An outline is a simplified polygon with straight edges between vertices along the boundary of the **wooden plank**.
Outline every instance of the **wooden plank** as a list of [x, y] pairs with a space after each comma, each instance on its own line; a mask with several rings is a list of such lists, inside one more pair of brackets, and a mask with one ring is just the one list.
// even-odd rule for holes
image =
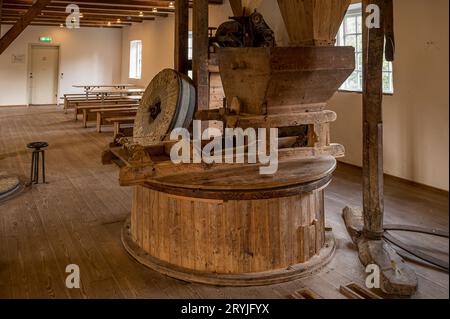
[[340, 292], [344, 295], [350, 299], [383, 299], [378, 295], [356, 283], [350, 283], [350, 284], [343, 286], [340, 287]]
[[321, 296], [314, 291], [308, 288], [303, 288], [305, 289], [302, 289], [293, 293], [290, 297], [292, 299], [323, 299]]
[[51, 0], [37, 0], [31, 7], [24, 16], [19, 19], [16, 23], [0, 40], [0, 56], [25, 29], [33, 20], [36, 16], [37, 17], [46, 6], [51, 3]]
[[188, 47], [189, 29], [189, 1], [187, 0], [176, 0], [175, 15], [175, 64], [174, 62], [175, 68], [178, 72], [188, 75]]
[[194, 81], [197, 91], [197, 109], [201, 110], [205, 110], [209, 108], [209, 81], [208, 58], [209, 47], [208, 22], [209, 22], [208, 15], [209, 11], [208, 4], [208, 0], [195, 0], [193, 7], [193, 71]]

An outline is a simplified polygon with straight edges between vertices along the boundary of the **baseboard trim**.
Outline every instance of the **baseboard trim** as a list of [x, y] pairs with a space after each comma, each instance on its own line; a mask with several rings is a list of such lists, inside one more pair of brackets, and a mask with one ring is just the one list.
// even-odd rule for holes
[[[449, 196], [449, 191], [447, 190], [441, 189], [431, 186], [399, 177], [384, 173], [384, 177], [385, 179], [399, 182], [409, 185], [421, 188], [422, 189], [433, 192], [438, 193], [445, 196]], [[355, 168], [362, 170], [362, 167], [357, 165], [347, 163], [339, 161], [338, 160], [339, 165], [344, 166]]]
[[21, 107], [29, 107], [29, 105], [0, 105], [0, 108], [6, 108]]

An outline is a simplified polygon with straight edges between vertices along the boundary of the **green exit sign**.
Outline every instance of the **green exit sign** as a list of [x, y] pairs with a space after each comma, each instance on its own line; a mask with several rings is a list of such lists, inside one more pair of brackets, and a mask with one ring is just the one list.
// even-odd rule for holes
[[53, 38], [52, 40], [52, 37], [44, 36], [42, 37], [40, 37], [39, 40], [41, 42], [52, 42]]

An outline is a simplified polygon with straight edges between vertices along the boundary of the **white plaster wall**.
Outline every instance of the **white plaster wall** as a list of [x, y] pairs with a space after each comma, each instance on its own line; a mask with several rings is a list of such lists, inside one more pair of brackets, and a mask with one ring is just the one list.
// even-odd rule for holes
[[[120, 29], [94, 28], [66, 29], [55, 27], [29, 26], [0, 57], [0, 105], [28, 105], [28, 57], [30, 44], [39, 44], [39, 36], [52, 36], [54, 45], [60, 45], [60, 74], [64, 72], [64, 76], [60, 81], [59, 94], [79, 92], [81, 90], [72, 88], [72, 84], [97, 83], [118, 83], [121, 79], [121, 61], [122, 33]], [[12, 64], [12, 54], [26, 56], [25, 63], [21, 64]], [[8, 28], [4, 26], [2, 30], [4, 34]]]

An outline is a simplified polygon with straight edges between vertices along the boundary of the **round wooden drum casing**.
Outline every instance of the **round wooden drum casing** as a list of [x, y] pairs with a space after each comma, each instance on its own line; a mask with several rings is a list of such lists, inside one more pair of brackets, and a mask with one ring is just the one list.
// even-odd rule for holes
[[132, 256], [145, 265], [164, 274], [187, 281], [219, 285], [243, 286], [271, 284], [296, 279], [316, 271], [329, 261], [334, 251], [334, 240], [325, 233], [323, 187], [293, 196], [265, 199], [249, 200], [216, 200], [182, 197], [161, 192], [137, 185], [134, 190], [134, 197], [131, 218], [124, 227], [123, 240], [126, 248]]

